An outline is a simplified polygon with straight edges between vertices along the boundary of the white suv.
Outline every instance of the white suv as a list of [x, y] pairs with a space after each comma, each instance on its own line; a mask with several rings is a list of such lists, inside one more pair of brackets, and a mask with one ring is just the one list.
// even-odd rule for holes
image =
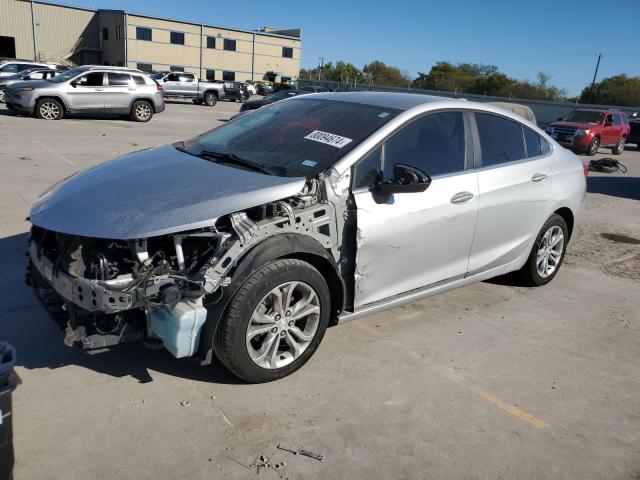
[[56, 65], [35, 62], [16, 60], [5, 60], [0, 62], [0, 77], [5, 77], [14, 75], [22, 71], [27, 69], [40, 68], [45, 68], [56, 69]]

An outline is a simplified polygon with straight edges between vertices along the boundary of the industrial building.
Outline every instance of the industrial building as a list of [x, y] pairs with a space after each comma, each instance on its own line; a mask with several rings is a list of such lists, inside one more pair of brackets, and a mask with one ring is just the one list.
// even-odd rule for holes
[[96, 64], [126, 66], [146, 71], [157, 70], [187, 71], [210, 80], [259, 80], [284, 81], [298, 79], [301, 51], [301, 29], [278, 30], [267, 27], [254, 31], [223, 27], [194, 22], [181, 21], [116, 10], [91, 9], [31, 0], [0, 0], [0, 56], [70, 65]]

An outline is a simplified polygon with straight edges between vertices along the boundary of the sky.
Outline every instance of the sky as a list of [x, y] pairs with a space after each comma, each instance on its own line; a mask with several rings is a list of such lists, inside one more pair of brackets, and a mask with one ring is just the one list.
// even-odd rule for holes
[[268, 1], [247, 0], [235, 2], [220, 2], [207, 0], [57, 0], [61, 3], [94, 8], [123, 9], [127, 11], [234, 28], [252, 30], [267, 26], [279, 28], [303, 28], [301, 68], [317, 66], [320, 56], [329, 61], [345, 60], [359, 67], [376, 59], [397, 67], [415, 77], [419, 71], [427, 73], [436, 61], [480, 63], [496, 65], [501, 71], [512, 77], [523, 80], [535, 80], [538, 72], [543, 71], [551, 76], [550, 83], [567, 90], [568, 95], [577, 95], [592, 79], [598, 54], [603, 53], [598, 78], [624, 73], [631, 76], [640, 76], [640, 0], [455, 0], [430, 0], [382, 2], [358, 0]]

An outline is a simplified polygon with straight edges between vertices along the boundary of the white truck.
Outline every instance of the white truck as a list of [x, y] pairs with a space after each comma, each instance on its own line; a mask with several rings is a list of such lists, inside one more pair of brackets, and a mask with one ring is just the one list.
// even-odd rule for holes
[[152, 74], [152, 78], [162, 85], [163, 89], [163, 96], [166, 98], [189, 98], [196, 104], [203, 104], [209, 106], [213, 106], [224, 96], [224, 86], [220, 83], [216, 83], [200, 81], [194, 74], [185, 72], [160, 72]]

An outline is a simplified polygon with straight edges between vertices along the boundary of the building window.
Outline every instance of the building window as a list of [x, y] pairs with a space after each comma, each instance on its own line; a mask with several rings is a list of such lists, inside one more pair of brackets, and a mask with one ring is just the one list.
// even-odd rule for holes
[[151, 28], [141, 27], [136, 27], [136, 40], [152, 41], [152, 32]]
[[182, 66], [170, 66], [170, 71], [173, 72], [184, 72], [184, 67]]
[[102, 37], [103, 41], [105, 41], [109, 39], [109, 31], [107, 27], [104, 27], [102, 30]]
[[143, 71], [147, 72], [151, 72], [153, 68], [152, 69], [152, 64], [146, 63], [137, 63], [137, 69]]
[[207, 36], [206, 48], [211, 49], [215, 49], [216, 47], [216, 38], [212, 36]]
[[124, 37], [123, 32], [123, 25], [117, 25], [116, 28], [116, 39], [121, 39]]
[[214, 81], [215, 79], [215, 70], [213, 69], [207, 69], [206, 72], [206, 80], [210, 81]]
[[224, 39], [223, 45], [223, 49], [225, 50], [232, 51], [236, 51], [236, 40], [226, 39]]
[[185, 38], [184, 33], [180, 32], [170, 32], [170, 43], [173, 44], [184, 45], [185, 41]]
[[283, 47], [282, 50], [282, 57], [287, 58], [293, 58], [293, 48], [291, 47]]
[[235, 81], [235, 72], [231, 71], [223, 71], [223, 80], [226, 81]]

